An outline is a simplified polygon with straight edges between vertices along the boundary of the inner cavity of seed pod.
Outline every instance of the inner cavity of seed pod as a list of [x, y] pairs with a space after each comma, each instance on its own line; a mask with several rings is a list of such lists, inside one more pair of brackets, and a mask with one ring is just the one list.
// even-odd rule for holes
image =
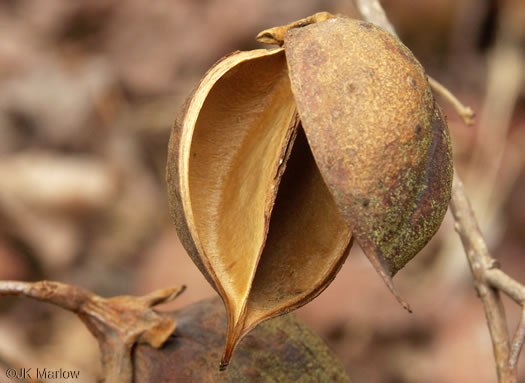
[[[203, 254], [229, 308], [231, 322], [237, 321], [244, 307], [267, 230], [267, 224], [277, 188], [279, 164], [296, 123], [295, 103], [292, 96], [283, 52], [269, 53], [263, 50], [260, 55], [230, 64], [238, 56], [233, 56], [217, 64], [218, 69], [224, 63], [232, 66], [213, 84], [208, 94], [193, 96], [205, 98], [196, 121], [192, 139], [188, 174], [191, 208], [198, 238], [203, 248]], [[238, 55], [250, 55], [241, 51]]]
[[351, 234], [338, 210], [332, 197], [319, 172], [302, 128], [300, 127], [282, 178], [270, 222], [270, 227], [264, 250], [260, 258], [247, 307], [245, 327], [249, 328], [262, 320], [279, 314], [307, 303], [323, 290], [334, 277], [344, 261], [350, 247]]

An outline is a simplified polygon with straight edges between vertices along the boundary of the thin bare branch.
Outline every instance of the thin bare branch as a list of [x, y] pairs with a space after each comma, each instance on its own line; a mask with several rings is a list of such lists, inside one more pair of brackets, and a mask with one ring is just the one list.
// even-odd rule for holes
[[438, 93], [450, 103], [455, 110], [457, 114], [461, 117], [466, 125], [474, 125], [475, 112], [468, 106], [463, 105], [454, 95], [452, 92], [451, 92], [444, 86], [432, 77], [428, 76], [428, 80], [430, 85], [434, 91]]
[[67, 285], [59, 282], [49, 281], [30, 282], [12, 281], [0, 281], [0, 296], [14, 295], [27, 297], [53, 304], [73, 312], [79, 312], [84, 303], [93, 297], [94, 295], [88, 291], [75, 286]]
[[355, 0], [357, 6], [360, 12], [364, 19], [377, 25], [389, 32], [393, 35], [397, 36], [395, 29], [388, 19], [388, 18], [379, 0]]
[[475, 287], [483, 303], [489, 329], [492, 340], [499, 382], [517, 382], [516, 372], [509, 368], [510, 348], [505, 313], [498, 290], [489, 285], [485, 277], [487, 270], [494, 269], [495, 263], [490, 255], [467, 197], [460, 179], [455, 174], [450, 205], [452, 213], [456, 221], [456, 229], [461, 239], [473, 277]]
[[497, 268], [486, 270], [484, 277], [490, 285], [497, 288], [503, 292], [511, 298], [518, 304], [525, 306], [525, 286], [516, 281], [501, 270]]
[[517, 329], [512, 341], [511, 346], [511, 354], [509, 360], [509, 367], [514, 370], [516, 370], [521, 350], [525, 341], [525, 309], [523, 309], [520, 321]]

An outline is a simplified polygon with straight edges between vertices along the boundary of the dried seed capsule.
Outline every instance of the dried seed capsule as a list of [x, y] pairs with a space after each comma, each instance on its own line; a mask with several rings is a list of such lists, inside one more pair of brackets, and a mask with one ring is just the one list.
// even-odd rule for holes
[[450, 139], [445, 121], [434, 99], [422, 67], [409, 50], [396, 37], [369, 23], [346, 18], [334, 18], [326, 21], [288, 30], [284, 40], [284, 44], [293, 92], [301, 120], [317, 164], [339, 209], [357, 241], [392, 291], [405, 306], [392, 284], [391, 277], [419, 252], [439, 228], [449, 203], [452, 180], [452, 159]]
[[316, 166], [302, 130], [299, 126], [283, 49], [234, 53], [219, 62], [207, 73], [188, 101], [172, 132], [168, 164], [168, 180], [171, 209], [179, 235], [190, 256], [223, 299], [228, 313], [227, 343], [222, 365], [227, 365], [238, 341], [260, 321], [286, 312], [305, 304], [321, 292], [335, 276], [350, 249], [351, 234], [338, 210]]
[[217, 298], [200, 301], [177, 311], [165, 314], [177, 322], [177, 330], [159, 350], [145, 344], [136, 344], [133, 354], [133, 382], [138, 383], [154, 382], [201, 383], [213, 382], [230, 383], [275, 382], [314, 382], [351, 383], [341, 363], [320, 337], [316, 335], [291, 314], [258, 326], [246, 339], [240, 347], [229, 369], [221, 372], [217, 370], [217, 359], [223, 346], [225, 318], [222, 302]]
[[346, 258], [353, 235], [397, 298], [406, 306], [392, 284], [391, 277], [425, 245], [439, 227], [449, 201], [452, 176], [450, 140], [445, 122], [434, 100], [421, 66], [406, 47], [386, 32], [368, 23], [321, 13], [291, 24], [261, 32], [258, 37], [264, 42], [284, 43], [284, 48], [232, 53], [209, 70], [188, 100], [172, 131], [169, 149], [167, 176], [171, 212], [183, 244], [194, 261], [225, 302], [228, 318], [227, 339], [223, 365], [229, 362], [236, 344], [249, 330], [262, 321], [289, 311], [307, 303], [327, 287]]

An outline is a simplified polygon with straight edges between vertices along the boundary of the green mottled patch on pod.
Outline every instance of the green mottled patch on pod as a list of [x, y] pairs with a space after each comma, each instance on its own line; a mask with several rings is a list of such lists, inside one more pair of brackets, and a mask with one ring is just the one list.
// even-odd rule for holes
[[284, 42], [292, 89], [307, 138], [320, 171], [346, 222], [353, 231], [356, 239], [392, 291], [399, 298], [390, 278], [419, 252], [436, 232], [445, 214], [450, 197], [452, 178], [452, 162], [451, 147], [446, 122], [435, 102], [423, 69], [410, 51], [395, 37], [372, 24], [357, 20], [339, 17], [287, 31]]

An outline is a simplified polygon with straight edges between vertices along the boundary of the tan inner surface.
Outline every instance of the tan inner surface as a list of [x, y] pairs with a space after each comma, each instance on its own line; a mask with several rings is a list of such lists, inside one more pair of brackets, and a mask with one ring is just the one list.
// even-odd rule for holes
[[271, 208], [272, 196], [275, 191], [276, 175], [295, 111], [295, 104], [291, 93], [284, 54], [279, 53], [269, 56], [261, 57], [240, 63], [219, 79], [207, 96], [196, 124], [190, 151], [189, 174], [189, 190], [195, 225], [206, 256], [226, 294], [233, 316], [236, 321], [246, 299], [266, 233], [265, 222]]
[[276, 202], [272, 213], [267, 241], [259, 262], [249, 299], [244, 328], [249, 328], [264, 319], [278, 314], [291, 307], [307, 303], [308, 297], [322, 289], [331, 278], [350, 242], [351, 234], [324, 182], [316, 165], [306, 139], [304, 132], [300, 127], [278, 191]]

